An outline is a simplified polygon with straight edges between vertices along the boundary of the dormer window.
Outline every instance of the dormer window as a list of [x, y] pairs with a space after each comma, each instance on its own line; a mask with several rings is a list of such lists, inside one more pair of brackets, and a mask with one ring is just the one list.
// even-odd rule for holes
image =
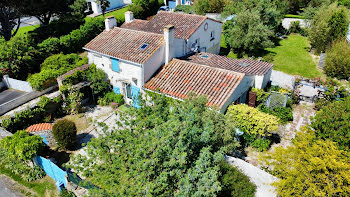
[[145, 44], [142, 44], [140, 48], [141, 50], [145, 50], [149, 45], [147, 43], [143, 43]]

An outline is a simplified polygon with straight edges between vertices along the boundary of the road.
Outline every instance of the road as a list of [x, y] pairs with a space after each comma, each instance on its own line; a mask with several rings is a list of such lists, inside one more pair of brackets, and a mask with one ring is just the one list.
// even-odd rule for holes
[[40, 24], [40, 22], [37, 18], [33, 17], [22, 17], [21, 20], [20, 27], [31, 26]]
[[25, 94], [25, 92], [18, 91], [10, 89], [6, 89], [8, 90], [5, 90], [1, 92], [0, 93], [0, 105], [9, 101], [16, 98], [21, 96]]
[[21, 196], [15, 193], [18, 193], [10, 189], [6, 183], [7, 180], [5, 179], [8, 179], [2, 176], [0, 176], [0, 197], [19, 197]]

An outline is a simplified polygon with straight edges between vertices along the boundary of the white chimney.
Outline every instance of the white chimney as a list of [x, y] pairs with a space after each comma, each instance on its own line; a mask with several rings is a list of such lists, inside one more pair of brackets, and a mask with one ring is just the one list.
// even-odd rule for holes
[[167, 6], [167, 0], [164, 0], [164, 5]]
[[182, 4], [182, 0], [176, 0], [176, 6], [179, 5], [181, 5]]
[[175, 29], [173, 25], [168, 25], [164, 27], [164, 31], [165, 49], [165, 64], [167, 64], [171, 61], [174, 56], [175, 46]]
[[125, 23], [128, 23], [133, 21], [134, 19], [133, 12], [129, 11], [125, 12]]
[[112, 29], [117, 26], [117, 22], [115, 18], [113, 17], [115, 16], [108, 16], [107, 18], [106, 16], [105, 23], [105, 27], [106, 31], [108, 31]]

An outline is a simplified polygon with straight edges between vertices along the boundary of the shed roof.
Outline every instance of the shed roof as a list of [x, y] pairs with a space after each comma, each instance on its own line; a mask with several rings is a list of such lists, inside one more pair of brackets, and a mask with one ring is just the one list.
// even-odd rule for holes
[[29, 132], [36, 132], [41, 131], [52, 130], [52, 125], [49, 123], [38, 123], [40, 124], [36, 124], [29, 126], [26, 130]]
[[157, 91], [182, 99], [186, 98], [189, 93], [192, 92], [198, 95], [205, 95], [208, 99], [207, 106], [217, 106], [222, 108], [232, 94], [240, 83], [244, 76], [244, 74], [222, 69], [211, 67], [177, 59], [173, 59], [168, 65], [163, 66], [159, 73], [148, 81], [145, 85], [145, 88], [150, 90]]
[[191, 56], [186, 58], [186, 60], [195, 63], [207, 65], [213, 67], [230, 70], [235, 72], [244, 73], [248, 75], [261, 75], [265, 74], [270, 71], [273, 67], [273, 64], [271, 64], [267, 62], [249, 59], [234, 59], [214, 54], [202, 52]]
[[[157, 34], [115, 27], [109, 31], [104, 31], [88, 43], [84, 48], [91, 51], [96, 52], [110, 56], [128, 61], [133, 62], [140, 64], [144, 64], [152, 55], [156, 51], [164, 44], [164, 39], [162, 34]], [[142, 50], [141, 46], [147, 43], [147, 47]]]

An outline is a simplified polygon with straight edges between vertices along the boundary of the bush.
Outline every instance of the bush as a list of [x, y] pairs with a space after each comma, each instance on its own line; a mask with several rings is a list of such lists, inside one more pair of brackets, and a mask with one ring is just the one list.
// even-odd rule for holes
[[110, 104], [111, 103], [117, 103], [119, 107], [120, 106], [124, 104], [124, 99], [123, 95], [114, 93], [115, 92], [110, 92], [106, 93], [103, 97], [99, 98], [98, 103], [100, 105], [105, 106]]
[[251, 91], [256, 93], [256, 105], [261, 105], [259, 104], [265, 103], [270, 94], [271, 93], [266, 92], [262, 89], [258, 88], [254, 88], [254, 86]]
[[271, 109], [267, 107], [264, 105], [259, 105], [258, 108], [261, 111], [265, 113], [273, 115], [279, 118], [281, 122], [281, 123], [285, 123], [293, 120], [293, 113], [292, 108], [288, 107], [275, 107]]
[[45, 60], [41, 65], [41, 71], [28, 77], [27, 81], [31, 84], [32, 87], [38, 90], [42, 90], [57, 84], [57, 82], [56, 78], [61, 75], [75, 68], [83, 65], [87, 63], [87, 58], [82, 58], [77, 54], [69, 54], [67, 55], [60, 54], [56, 55], [53, 55], [45, 59]]
[[53, 126], [53, 135], [56, 141], [59, 148], [68, 149], [69, 149], [73, 148], [76, 142], [77, 129], [76, 128], [75, 123], [69, 120], [63, 119], [62, 120], [58, 120]]
[[65, 189], [62, 189], [59, 195], [59, 197], [76, 197], [76, 195], [72, 192]]
[[264, 151], [269, 149], [271, 142], [269, 139], [261, 138], [259, 138], [255, 140], [251, 143], [251, 146], [258, 149], [258, 151]]
[[194, 10], [192, 6], [188, 5], [177, 5], [174, 10], [174, 12], [180, 12], [187, 13], [189, 14], [194, 13]]
[[252, 197], [255, 195], [256, 189], [256, 185], [254, 185], [247, 176], [240, 171], [235, 167], [231, 165], [224, 161], [223, 160], [220, 164], [220, 168], [221, 174], [220, 181], [222, 185], [222, 189], [217, 196], [222, 197], [226, 197], [230, 196], [239, 197]]
[[346, 79], [346, 80], [350, 79], [350, 46], [346, 39], [341, 39], [334, 42], [329, 50], [328, 49], [326, 54], [327, 54], [325, 62], [324, 70], [328, 77], [335, 77], [339, 79]]

